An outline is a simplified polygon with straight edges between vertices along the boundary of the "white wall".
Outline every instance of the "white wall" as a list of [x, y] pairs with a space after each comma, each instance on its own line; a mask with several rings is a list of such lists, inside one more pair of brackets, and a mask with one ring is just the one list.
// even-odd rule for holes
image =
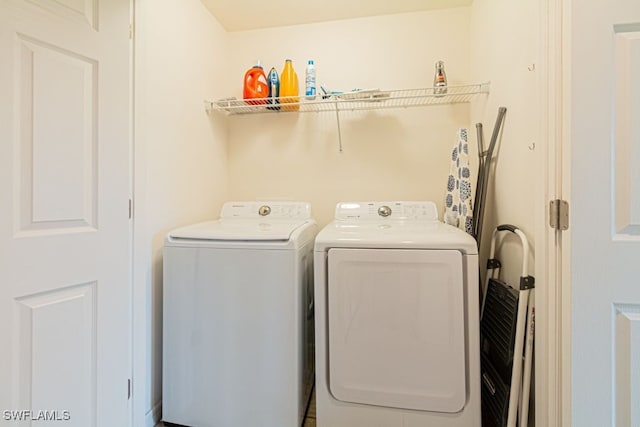
[[[539, 46], [539, 20], [537, 0], [474, 0], [471, 10], [470, 22], [471, 42], [471, 67], [474, 80], [491, 80], [491, 93], [482, 108], [474, 107], [471, 114], [473, 123], [482, 122], [484, 127], [485, 149], [488, 145], [500, 105], [507, 108], [503, 131], [496, 147], [486, 203], [480, 263], [483, 278], [493, 230], [499, 225], [506, 223], [515, 225], [525, 232], [529, 241], [530, 252], [528, 273], [535, 276], [534, 271], [544, 271], [543, 259], [538, 260], [537, 270], [535, 263], [536, 245], [545, 245], [544, 241], [536, 242], [536, 234], [540, 235], [539, 225], [540, 211], [546, 209], [543, 198], [547, 178], [542, 175], [546, 141], [538, 141], [540, 130], [540, 109], [538, 92]], [[502, 263], [501, 277], [509, 284], [518, 285], [522, 263], [522, 251], [520, 241], [515, 235], [502, 233], [503, 244], [498, 246], [496, 255]], [[535, 333], [543, 340], [535, 350], [546, 349], [541, 329]], [[529, 411], [530, 425], [534, 426], [534, 407]], [[477, 141], [474, 137], [473, 156], [477, 159]], [[545, 308], [538, 304], [538, 313], [546, 313]], [[543, 363], [546, 357], [538, 357], [536, 364]], [[545, 286], [544, 282], [537, 280], [536, 287]], [[540, 393], [546, 389], [541, 385]], [[538, 377], [544, 379], [544, 374]]]
[[162, 263], [161, 256], [164, 235], [172, 228], [216, 216], [227, 195], [226, 125], [224, 121], [206, 115], [202, 101], [208, 97], [221, 97], [225, 86], [227, 57], [227, 35], [198, 0], [171, 0], [153, 1], [137, 0], [136, 5], [135, 166], [134, 353], [134, 426], [153, 426], [158, 417], [161, 398], [161, 332]]
[[[332, 219], [334, 206], [340, 200], [435, 200], [442, 209], [451, 150], [457, 127], [469, 126], [469, 104], [465, 105], [341, 113], [341, 125], [344, 151], [339, 153], [336, 117], [333, 113], [271, 114], [256, 116], [234, 116], [229, 118], [229, 174], [230, 196], [235, 199], [288, 198], [311, 201], [315, 218], [322, 225]], [[303, 90], [306, 59], [315, 59], [318, 86], [347, 91], [356, 88], [406, 89], [432, 87], [435, 60], [444, 59], [450, 85], [469, 82], [469, 8], [457, 8], [448, 10], [392, 15], [315, 24], [229, 33], [230, 65], [228, 95], [241, 98], [244, 72], [259, 58], [266, 72], [273, 66], [281, 73], [286, 58], [292, 58]]]
[[[538, 203], [539, 187], [545, 182], [540, 173], [542, 141], [537, 141], [539, 128], [539, 112], [537, 88], [537, 72], [528, 70], [536, 65], [538, 54], [538, 14], [536, 0], [513, 1], [509, 0], [475, 0], [471, 7], [470, 21], [471, 43], [470, 47], [472, 76], [476, 80], [491, 80], [491, 92], [485, 105], [472, 111], [475, 135], [475, 123], [479, 121], [484, 125], [485, 149], [487, 149], [499, 107], [503, 106], [507, 108], [503, 131], [496, 147], [486, 203], [480, 265], [484, 269], [492, 233], [497, 225], [507, 223], [518, 226], [526, 233], [530, 243], [530, 274], [534, 272], [536, 210], [545, 208]], [[504, 249], [498, 254], [503, 264], [503, 274], [508, 283], [518, 283], [522, 261], [519, 239], [512, 235], [506, 237]], [[477, 139], [473, 137], [473, 157], [477, 159]]]

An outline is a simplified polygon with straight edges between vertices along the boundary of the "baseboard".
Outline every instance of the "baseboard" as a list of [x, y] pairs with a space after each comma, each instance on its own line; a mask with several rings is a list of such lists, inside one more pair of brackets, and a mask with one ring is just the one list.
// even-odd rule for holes
[[161, 412], [162, 406], [160, 401], [145, 415], [145, 427], [154, 427], [160, 422], [161, 418]]

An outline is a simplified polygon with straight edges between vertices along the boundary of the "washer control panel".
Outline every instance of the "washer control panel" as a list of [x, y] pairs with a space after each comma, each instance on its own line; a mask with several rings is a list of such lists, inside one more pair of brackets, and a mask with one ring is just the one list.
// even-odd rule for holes
[[244, 218], [249, 219], [254, 218], [285, 219], [311, 219], [311, 208], [310, 203], [306, 202], [259, 201], [251, 201], [247, 202], [228, 202], [223, 205], [220, 218]]
[[437, 208], [434, 202], [428, 201], [394, 201], [388, 202], [382, 201], [380, 202], [342, 202], [337, 204], [335, 214], [335, 219], [344, 221], [357, 220], [385, 220], [432, 221], [438, 219]]

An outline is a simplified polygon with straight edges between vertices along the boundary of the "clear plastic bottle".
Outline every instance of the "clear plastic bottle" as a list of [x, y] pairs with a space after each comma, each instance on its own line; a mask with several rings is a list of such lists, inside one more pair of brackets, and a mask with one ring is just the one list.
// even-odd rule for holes
[[315, 99], [316, 95], [316, 72], [314, 62], [313, 60], [308, 60], [305, 76], [305, 95], [306, 99], [311, 100]]
[[444, 61], [437, 61], [435, 64], [434, 88], [434, 94], [437, 96], [444, 96], [447, 92], [447, 81], [446, 74], [444, 68]]

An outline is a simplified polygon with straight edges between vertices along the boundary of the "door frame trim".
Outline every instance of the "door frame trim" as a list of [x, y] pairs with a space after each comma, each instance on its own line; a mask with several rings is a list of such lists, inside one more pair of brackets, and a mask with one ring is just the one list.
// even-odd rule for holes
[[[559, 353], [556, 358], [560, 367], [556, 380], [556, 386], [560, 396], [561, 409], [557, 415], [561, 426], [572, 426], [572, 380], [571, 376], [572, 366], [572, 329], [571, 324], [572, 310], [571, 289], [572, 285], [571, 274], [571, 237], [572, 231], [570, 227], [566, 232], [557, 232], [561, 236], [558, 251], [559, 263], [556, 273], [557, 280], [556, 293], [560, 295], [561, 300], [558, 304], [561, 322], [556, 339], [559, 347]], [[559, 71], [561, 78], [561, 86], [557, 94], [561, 107], [561, 118], [558, 122], [557, 129], [559, 140], [556, 144], [556, 149], [562, 158], [558, 161], [561, 169], [557, 175], [561, 188], [560, 198], [571, 201], [571, 152], [572, 148], [571, 127], [571, 77], [572, 73], [571, 54], [571, 32], [572, 0], [562, 0], [559, 7], [562, 15], [559, 19], [558, 26], [558, 36], [561, 40], [561, 50], [558, 54], [560, 64]]]
[[549, 201], [556, 199], [570, 200], [570, 141], [569, 132], [570, 48], [570, 13], [571, 1], [539, 0], [539, 51], [540, 73], [538, 77], [540, 114], [539, 138], [541, 142], [541, 190], [538, 195], [541, 208], [536, 215], [537, 230], [536, 237], [536, 274], [541, 285], [536, 292], [537, 319], [536, 336], [536, 423], [550, 427], [571, 426], [571, 311], [570, 278], [568, 264], [570, 253], [570, 229], [566, 231], [552, 229], [549, 225]]

